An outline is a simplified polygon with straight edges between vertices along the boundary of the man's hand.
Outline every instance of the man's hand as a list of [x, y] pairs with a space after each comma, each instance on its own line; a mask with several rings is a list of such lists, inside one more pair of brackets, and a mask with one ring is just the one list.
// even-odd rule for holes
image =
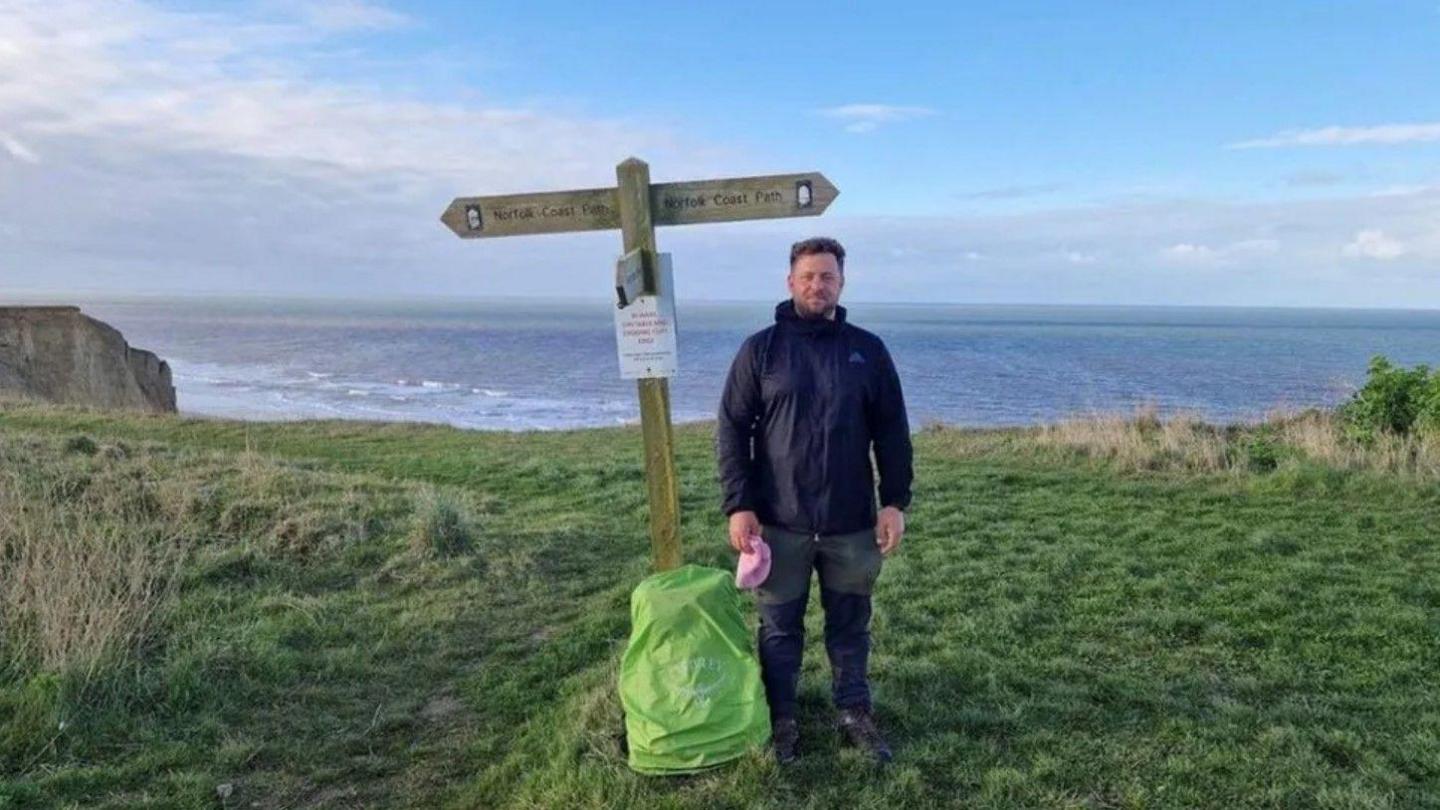
[[729, 539], [730, 545], [736, 552], [747, 553], [752, 551], [750, 536], [761, 534], [761, 526], [754, 511], [738, 511], [731, 514], [729, 520]]
[[903, 511], [893, 506], [889, 506], [881, 509], [878, 516], [876, 527], [876, 541], [883, 555], [888, 555], [899, 546], [905, 529]]

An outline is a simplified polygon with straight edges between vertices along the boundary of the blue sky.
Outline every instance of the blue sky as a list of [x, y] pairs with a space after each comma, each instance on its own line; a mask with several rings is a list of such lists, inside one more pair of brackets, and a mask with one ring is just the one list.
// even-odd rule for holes
[[[1311, 3], [1168, 3], [869, 4], [868, 10], [836, 12], [833, 4], [694, 4], [681, 15], [652, 14], [645, 4], [581, 4], [561, 15], [537, 14], [520, 4], [497, 4], [476, 15], [459, 3], [431, 13], [456, 21], [446, 38], [420, 33], [415, 54], [470, 37], [494, 64], [475, 77], [458, 70], [444, 78], [516, 104], [551, 99], [600, 115], [610, 113], [650, 120], [787, 165], [823, 164], [845, 174], [847, 199], [838, 213], [931, 215], [1001, 207], [995, 201], [1034, 197], [1046, 204], [1086, 202], [1124, 193], [1212, 193], [1239, 199], [1282, 196], [1304, 172], [1363, 184], [1357, 163], [1368, 165], [1370, 181], [1406, 181], [1418, 167], [1433, 176], [1440, 163], [1440, 144], [1392, 164], [1384, 148], [1318, 155], [1315, 150], [1225, 149], [1229, 145], [1319, 123], [1358, 126], [1439, 115], [1440, 3], [1327, 5]], [[867, 103], [905, 110], [863, 138], [814, 113]]]
[[649, 160], [655, 181], [820, 169], [843, 191], [824, 218], [661, 230], [661, 247], [674, 253], [681, 296], [757, 300], [781, 295], [786, 245], [815, 231], [837, 234], [852, 248], [847, 295], [855, 300], [1440, 307], [1440, 6], [1433, 2], [870, 4], [857, 10], [831, 4], [407, 3], [325, 0], [212, 3], [0, 0], [0, 212], [0, 292], [124, 292], [366, 296], [605, 296], [618, 236], [590, 234], [460, 242], [434, 220], [452, 196], [611, 184], [614, 164], [633, 153]]

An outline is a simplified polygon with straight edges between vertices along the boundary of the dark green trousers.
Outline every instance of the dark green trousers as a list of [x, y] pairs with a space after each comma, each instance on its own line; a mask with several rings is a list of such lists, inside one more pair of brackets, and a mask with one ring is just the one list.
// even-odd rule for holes
[[873, 528], [841, 535], [807, 535], [767, 526], [761, 532], [772, 552], [771, 573], [757, 591], [760, 618], [759, 647], [762, 672], [772, 717], [794, 717], [797, 710], [797, 691], [804, 644], [804, 619], [812, 572], [819, 574], [825, 621], [825, 643], [832, 670], [832, 699], [837, 707], [871, 707], [867, 668], [870, 643], [871, 591], [881, 569], [883, 557], [878, 548]]

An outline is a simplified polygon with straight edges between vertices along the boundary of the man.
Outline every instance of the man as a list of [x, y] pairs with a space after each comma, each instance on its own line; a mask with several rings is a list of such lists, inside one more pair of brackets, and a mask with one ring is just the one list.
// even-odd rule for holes
[[[775, 307], [775, 324], [747, 338], [730, 368], [719, 410], [716, 447], [731, 545], [736, 551], [749, 550], [751, 534], [761, 535], [773, 551], [770, 576], [758, 589], [760, 661], [772, 718], [774, 755], [785, 764], [798, 754], [797, 691], [804, 640], [804, 620], [812, 569], [818, 570], [825, 621], [825, 643], [832, 670], [832, 696], [842, 737], [883, 764], [892, 755], [872, 716], [867, 670], [872, 589], [884, 557], [901, 542], [912, 477], [912, 449], [900, 381], [885, 345], [876, 335], [847, 323], [845, 308], [837, 304], [844, 285], [844, 248], [833, 238], [812, 238], [792, 245], [787, 283], [791, 298]], [[880, 511], [876, 510], [876, 489], [871, 463], [872, 444], [879, 475]]]

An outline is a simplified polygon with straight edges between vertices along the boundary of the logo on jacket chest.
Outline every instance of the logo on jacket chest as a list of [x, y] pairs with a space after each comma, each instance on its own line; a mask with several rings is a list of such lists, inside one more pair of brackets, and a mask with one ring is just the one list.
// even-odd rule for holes
[[789, 352], [772, 358], [762, 377], [762, 394], [766, 402], [794, 398], [804, 401], [813, 400], [824, 401], [862, 395], [868, 387], [871, 369], [865, 354], [857, 349], [850, 348], [829, 352]]

